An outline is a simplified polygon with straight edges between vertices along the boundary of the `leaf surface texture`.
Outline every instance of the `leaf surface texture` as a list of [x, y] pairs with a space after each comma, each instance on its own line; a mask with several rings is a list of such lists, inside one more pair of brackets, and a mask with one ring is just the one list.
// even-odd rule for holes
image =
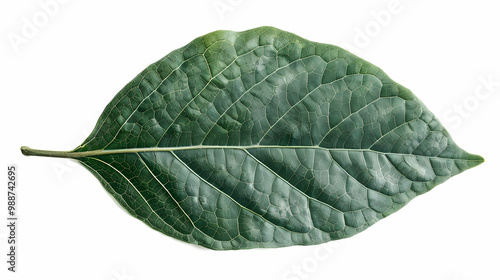
[[287, 32], [271, 27], [262, 27], [242, 32], [217, 31], [198, 38], [151, 65], [124, 87], [107, 106], [90, 136], [73, 153], [101, 182], [107, 191], [131, 214], [156, 230], [178, 239], [213, 249], [236, 249], [316, 244], [352, 236], [399, 209], [415, 197], [426, 192], [451, 177], [482, 162], [481, 157], [467, 153], [456, 145], [438, 120], [409, 90], [393, 81], [379, 68], [336, 46], [312, 42]]

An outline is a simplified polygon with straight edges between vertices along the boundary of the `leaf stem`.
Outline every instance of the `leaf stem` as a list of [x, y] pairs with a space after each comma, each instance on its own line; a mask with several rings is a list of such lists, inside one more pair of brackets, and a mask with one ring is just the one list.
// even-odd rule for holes
[[25, 146], [23, 146], [20, 148], [23, 155], [28, 156], [41, 156], [46, 157], [67, 158], [75, 158], [76, 156], [70, 151], [55, 151], [43, 150], [33, 149], [29, 147]]

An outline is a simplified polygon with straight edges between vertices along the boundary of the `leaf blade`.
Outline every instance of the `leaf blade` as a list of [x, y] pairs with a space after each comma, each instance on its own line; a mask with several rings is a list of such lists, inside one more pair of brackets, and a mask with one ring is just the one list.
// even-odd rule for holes
[[312, 42], [275, 28], [262, 27], [241, 32], [217, 31], [198, 38], [149, 66], [121, 90], [105, 109], [94, 130], [84, 142], [67, 156], [80, 160], [101, 182], [107, 191], [130, 213], [156, 230], [181, 240], [214, 249], [235, 249], [317, 244], [354, 235], [401, 208], [412, 199], [457, 174], [482, 162], [483, 158], [468, 153], [457, 146], [435, 116], [407, 89], [391, 80], [382, 70], [338, 47]]

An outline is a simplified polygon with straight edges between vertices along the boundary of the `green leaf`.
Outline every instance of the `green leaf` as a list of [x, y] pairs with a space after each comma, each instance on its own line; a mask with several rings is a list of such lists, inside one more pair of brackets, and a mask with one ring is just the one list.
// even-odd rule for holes
[[73, 151], [63, 152], [43, 151], [22, 147], [23, 154], [75, 158], [94, 174], [110, 194], [132, 215], [158, 231], [181, 240], [214, 249], [237, 249], [317, 244], [354, 235], [404, 206], [413, 198], [428, 191], [452, 176], [483, 162], [483, 158], [467, 153], [456, 145], [436, 117], [407, 89], [393, 81], [379, 68], [338, 47], [309, 41], [290, 33], [271, 27], [263, 27], [241, 32], [217, 31], [198, 38], [148, 67], [121, 90], [105, 109], [89, 137]]

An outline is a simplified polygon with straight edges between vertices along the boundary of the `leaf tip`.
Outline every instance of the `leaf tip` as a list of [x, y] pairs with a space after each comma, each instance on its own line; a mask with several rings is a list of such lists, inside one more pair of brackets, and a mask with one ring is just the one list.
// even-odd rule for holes
[[469, 164], [471, 168], [479, 165], [483, 163], [486, 160], [481, 156], [473, 154], [471, 154], [469, 158]]

